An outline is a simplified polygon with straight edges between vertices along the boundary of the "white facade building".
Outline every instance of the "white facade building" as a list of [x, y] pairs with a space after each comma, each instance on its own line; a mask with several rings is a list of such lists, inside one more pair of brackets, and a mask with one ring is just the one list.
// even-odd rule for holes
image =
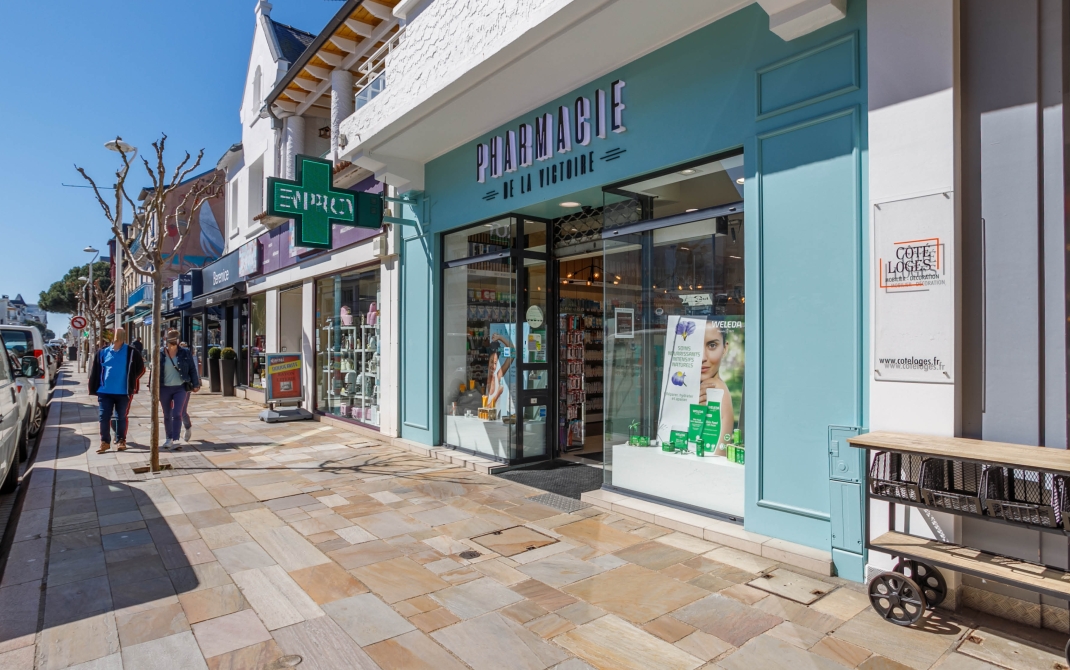
[[[318, 253], [292, 245], [289, 222], [266, 217], [267, 178], [296, 179], [298, 154], [332, 160], [337, 150], [338, 123], [353, 111], [356, 80], [362, 59], [383, 46], [384, 40], [397, 31], [398, 21], [384, 4], [348, 0], [318, 37], [272, 20], [270, 2], [259, 0], [255, 6], [255, 24], [241, 109], [241, 139], [217, 163], [227, 173], [226, 254], [238, 254], [243, 245], [257, 249], [256, 270], [245, 277], [245, 296], [249, 299], [250, 352], [301, 352], [304, 357], [305, 407], [379, 429], [385, 436], [397, 436], [396, 340], [396, 254], [390, 229], [363, 230], [335, 226], [335, 247]], [[323, 301], [336, 298], [322, 295], [337, 278], [339, 299], [360, 302], [347, 307], [351, 316], [358, 311], [367, 328], [357, 327], [366, 344], [373, 340], [375, 353], [358, 360], [335, 360], [351, 355], [327, 350], [341, 344], [325, 324], [340, 324], [341, 314], [326, 315]], [[372, 172], [346, 164], [334, 164], [334, 188], [382, 191]], [[353, 404], [347, 395], [357, 383], [366, 384], [367, 398]], [[262, 399], [254, 361], [247, 397]], [[356, 351], [352, 337], [345, 336], [346, 351]]]

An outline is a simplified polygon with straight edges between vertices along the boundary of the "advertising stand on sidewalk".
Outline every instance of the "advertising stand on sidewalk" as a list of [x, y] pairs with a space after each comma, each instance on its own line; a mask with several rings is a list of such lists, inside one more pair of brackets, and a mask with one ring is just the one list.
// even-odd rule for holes
[[[259, 416], [260, 420], [269, 423], [312, 419], [312, 413], [301, 406], [304, 396], [301, 370], [302, 366], [302, 355], [298, 353], [267, 353], [265, 357], [265, 393], [269, 409], [262, 411]], [[294, 405], [291, 409], [278, 409], [278, 406]]]

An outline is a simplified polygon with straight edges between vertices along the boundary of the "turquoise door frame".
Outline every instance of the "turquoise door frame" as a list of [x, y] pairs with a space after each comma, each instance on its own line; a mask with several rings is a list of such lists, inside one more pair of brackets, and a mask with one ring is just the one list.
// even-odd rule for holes
[[[756, 4], [738, 11], [428, 163], [424, 207], [404, 216], [420, 223], [404, 228], [401, 256], [401, 432], [405, 438], [433, 445], [441, 442], [439, 237], [446, 231], [543, 202], [572, 199], [568, 195], [743, 146], [744, 152], [746, 219], [746, 327], [747, 349], [744, 425], [747, 455], [746, 529], [831, 552], [833, 522], [849, 525], [840, 531], [852, 537], [861, 534], [862, 515], [843, 514], [843, 490], [834, 507], [829, 462], [829, 426], [867, 426], [866, 364], [868, 335], [868, 202], [866, 162], [867, 110], [865, 63], [865, 1], [849, 0], [847, 19], [788, 43], [768, 32], [768, 18]], [[600, 162], [593, 174], [501, 198], [487, 197], [498, 182], [475, 183], [475, 146], [585, 95], [618, 79], [626, 81], [627, 132], [611, 138], [621, 160]]]

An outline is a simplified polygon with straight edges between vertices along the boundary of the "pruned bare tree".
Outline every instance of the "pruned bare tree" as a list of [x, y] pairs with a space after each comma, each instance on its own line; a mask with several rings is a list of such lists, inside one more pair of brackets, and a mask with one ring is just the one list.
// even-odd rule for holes
[[[89, 182], [121, 248], [125, 261], [135, 273], [152, 280], [152, 326], [146, 354], [151, 365], [150, 385], [151, 399], [151, 471], [155, 473], [160, 471], [159, 448], [160, 376], [162, 372], [157, 361], [161, 345], [160, 335], [162, 281], [165, 265], [182, 247], [190, 222], [210, 197], [218, 192], [215, 188], [218, 172], [195, 183], [179, 198], [168, 197], [200, 166], [203, 156], [203, 148], [193, 160], [188, 152], [172, 172], [167, 169], [164, 158], [167, 135], [152, 143], [154, 161], [141, 157], [151, 184], [140, 210], [127, 192], [126, 185], [132, 164], [126, 154], [121, 152], [123, 164], [115, 173], [114, 205], [104, 199], [96, 183], [82, 168], [75, 166], [76, 170]], [[126, 233], [119, 227], [116, 214], [124, 201], [136, 214]]]
[[[112, 313], [115, 294], [114, 283], [106, 289], [102, 289], [100, 280], [94, 279], [93, 286], [88, 287], [92, 294], [92, 301], [88, 311], [87, 317], [94, 326], [92, 331], [100, 335], [99, 340], [107, 339], [105, 335], [105, 325], [108, 318]], [[96, 342], [92, 348], [96, 349]]]

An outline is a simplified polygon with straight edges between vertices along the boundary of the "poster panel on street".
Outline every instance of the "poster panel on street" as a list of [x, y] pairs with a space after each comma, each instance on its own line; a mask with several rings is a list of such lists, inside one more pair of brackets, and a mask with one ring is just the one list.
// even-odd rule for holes
[[292, 401], [299, 401], [303, 398], [302, 377], [302, 355], [298, 353], [265, 353], [266, 381], [265, 388], [267, 402]]
[[943, 383], [954, 383], [954, 261], [953, 240], [954, 214], [952, 192], [877, 204], [873, 207], [874, 231], [875, 298], [874, 377], [875, 381]]

